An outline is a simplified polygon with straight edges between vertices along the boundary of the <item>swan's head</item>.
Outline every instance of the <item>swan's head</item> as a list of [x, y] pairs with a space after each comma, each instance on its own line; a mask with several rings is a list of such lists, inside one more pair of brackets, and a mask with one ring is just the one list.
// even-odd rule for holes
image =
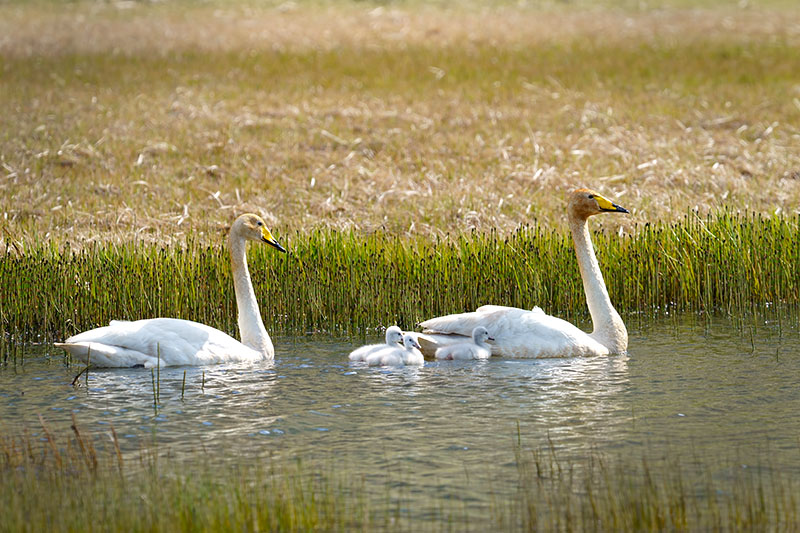
[[271, 233], [263, 219], [259, 216], [255, 214], [245, 214], [238, 217], [235, 221], [231, 229], [231, 235], [248, 240], [264, 242], [274, 247], [278, 250], [285, 253], [286, 249], [281, 246]]
[[478, 344], [484, 343], [485, 341], [490, 340], [494, 341], [495, 339], [490, 336], [489, 331], [484, 326], [479, 326], [474, 329], [472, 333], [472, 337], [475, 343]]
[[569, 198], [568, 210], [570, 217], [584, 220], [590, 216], [602, 213], [629, 213], [628, 210], [612, 202], [598, 193], [589, 189], [582, 188], [574, 191]]
[[390, 344], [389, 345], [401, 343], [403, 342], [403, 334], [401, 329], [397, 326], [392, 326], [387, 329], [385, 335], [386, 344]]
[[403, 344], [406, 349], [410, 350], [414, 348], [421, 349], [420, 345], [414, 337], [413, 335], [407, 334], [403, 336]]

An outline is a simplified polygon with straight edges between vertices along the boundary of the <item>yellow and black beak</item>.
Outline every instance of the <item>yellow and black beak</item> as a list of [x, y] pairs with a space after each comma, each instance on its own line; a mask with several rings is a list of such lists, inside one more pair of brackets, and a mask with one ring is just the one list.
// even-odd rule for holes
[[628, 213], [630, 212], [626, 209], [595, 193], [594, 198], [597, 202], [602, 212], [609, 212]]
[[278, 250], [287, 254], [287, 250], [280, 245], [271, 233], [266, 227], [262, 227], [261, 233], [262, 241], [272, 246]]

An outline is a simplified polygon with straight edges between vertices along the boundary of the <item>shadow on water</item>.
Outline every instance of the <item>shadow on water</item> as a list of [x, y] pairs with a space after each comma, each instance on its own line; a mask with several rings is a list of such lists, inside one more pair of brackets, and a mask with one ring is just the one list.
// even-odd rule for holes
[[[387, 505], [386, 492], [422, 519], [437, 519], [443, 501], [458, 500], [478, 511], [518, 490], [520, 450], [549, 449], [567, 461], [602, 452], [620, 462], [662, 458], [666, 452], [681, 460], [712, 464], [722, 458], [800, 473], [798, 401], [800, 397], [800, 336], [797, 327], [761, 321], [751, 329], [736, 327], [724, 319], [702, 320], [692, 315], [644, 322], [633, 331], [628, 355], [580, 359], [513, 360], [497, 359], [479, 362], [427, 362], [423, 368], [380, 369], [346, 361], [354, 343], [337, 338], [277, 338], [277, 361], [258, 365], [160, 368], [159, 376], [160, 402], [155, 410], [151, 372], [143, 369], [99, 369], [89, 372], [88, 385], [76, 389], [70, 385], [79, 368], [59, 364], [41, 348], [30, 349], [23, 366], [0, 369], [0, 418], [5, 433], [27, 429], [37, 437], [39, 413], [53, 429], [68, 429], [73, 415], [88, 430], [103, 435], [113, 425], [125, 454], [135, 454], [145, 445], [154, 445], [179, 460], [226, 463], [229, 459], [301, 458], [306, 466], [334, 464], [362, 478], [377, 507]], [[711, 474], [726, 476], [723, 468]]]

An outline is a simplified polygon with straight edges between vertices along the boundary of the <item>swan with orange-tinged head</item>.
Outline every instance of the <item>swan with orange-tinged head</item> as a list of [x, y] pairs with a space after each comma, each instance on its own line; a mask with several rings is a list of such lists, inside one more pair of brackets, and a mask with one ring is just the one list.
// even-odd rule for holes
[[230, 362], [253, 362], [274, 359], [274, 347], [263, 323], [249, 273], [246, 256], [246, 242], [251, 241], [267, 243], [282, 252], [287, 252], [271, 234], [262, 218], [254, 214], [245, 214], [237, 218], [231, 228], [228, 240], [238, 312], [238, 323], [242, 342], [238, 341], [225, 333], [209, 326], [192, 321], [170, 318], [157, 318], [134, 321], [111, 321], [109, 325], [75, 335], [55, 345], [64, 349], [74, 357], [99, 367], [114, 367], [196, 365]]
[[483, 326], [492, 338], [492, 355], [517, 358], [565, 357], [617, 354], [627, 351], [628, 335], [624, 323], [612, 304], [593, 248], [587, 222], [589, 217], [603, 213], [629, 213], [626, 209], [612, 202], [598, 193], [588, 189], [577, 189], [570, 196], [567, 209], [569, 223], [588, 305], [594, 328], [590, 334], [559, 318], [548, 315], [537, 306], [530, 310], [494, 305], [483, 306], [472, 312], [449, 315], [430, 319], [420, 323], [423, 332], [418, 339], [424, 353], [431, 356], [440, 347], [463, 341], [476, 327]]

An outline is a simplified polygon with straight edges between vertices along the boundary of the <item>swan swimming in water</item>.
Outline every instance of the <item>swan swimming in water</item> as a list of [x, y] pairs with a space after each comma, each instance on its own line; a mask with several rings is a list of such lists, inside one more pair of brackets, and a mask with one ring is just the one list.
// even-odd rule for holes
[[382, 349], [395, 347], [403, 341], [403, 334], [401, 329], [397, 326], [390, 326], [385, 333], [385, 344], [376, 344], [366, 345], [356, 349], [349, 354], [349, 361], [365, 361], [370, 354]]
[[374, 352], [367, 357], [366, 361], [369, 366], [393, 366], [414, 365], [419, 366], [424, 365], [424, 359], [423, 354], [419, 351], [420, 347], [416, 339], [410, 334], [403, 335], [403, 347], [388, 347]]
[[101, 327], [75, 335], [56, 345], [64, 349], [75, 357], [98, 367], [128, 367], [141, 366], [152, 368], [157, 366], [198, 365], [226, 362], [240, 362], [270, 360], [274, 358], [274, 347], [263, 323], [253, 289], [246, 259], [246, 241], [266, 242], [281, 252], [287, 252], [271, 234], [262, 218], [254, 214], [244, 214], [237, 218], [231, 228], [228, 240], [238, 312], [238, 322], [242, 343], [215, 328], [192, 321], [169, 318], [158, 318], [133, 321], [111, 321], [109, 326]]
[[578, 189], [571, 194], [568, 204], [568, 218], [587, 302], [594, 328], [592, 333], [588, 334], [566, 321], [546, 314], [538, 307], [529, 310], [495, 305], [485, 305], [472, 312], [433, 318], [421, 323], [424, 333], [420, 335], [419, 340], [425, 353], [434, 353], [437, 348], [462, 341], [477, 327], [484, 326], [495, 340], [492, 346], [492, 354], [510, 357], [523, 358], [585, 356], [624, 353], [627, 349], [628, 336], [625, 325], [611, 303], [591, 241], [587, 220], [591, 216], [602, 213], [629, 213], [626, 209], [610, 201], [598, 193], [588, 189]]
[[442, 360], [479, 360], [491, 358], [492, 348], [486, 341], [495, 339], [490, 336], [488, 330], [482, 326], [477, 326], [472, 332], [472, 337], [471, 341], [448, 345], [438, 348], [435, 353], [436, 358]]

